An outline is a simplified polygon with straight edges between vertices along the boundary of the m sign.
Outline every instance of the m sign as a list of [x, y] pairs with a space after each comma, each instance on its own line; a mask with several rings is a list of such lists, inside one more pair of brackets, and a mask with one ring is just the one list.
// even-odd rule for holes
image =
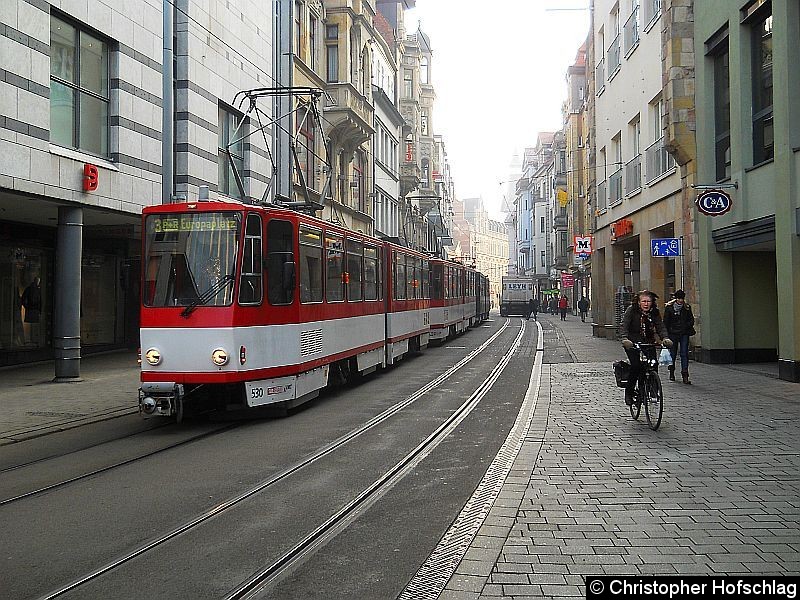
[[593, 240], [592, 236], [574, 236], [574, 254], [592, 254], [592, 244]]

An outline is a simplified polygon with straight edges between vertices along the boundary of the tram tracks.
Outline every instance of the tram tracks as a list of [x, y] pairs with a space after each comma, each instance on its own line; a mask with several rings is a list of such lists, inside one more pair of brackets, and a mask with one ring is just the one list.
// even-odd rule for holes
[[[237, 505], [329, 455], [339, 448], [360, 437], [442, 384], [494, 342], [510, 326], [507, 319], [499, 330], [482, 344], [457, 363], [407, 397], [361, 425], [277, 473], [167, 531], [147, 541], [63, 586], [44, 595], [43, 599], [56, 598], [73, 591], [179, 536], [185, 534], [211, 519], [229, 511]], [[335, 514], [286, 554], [252, 576], [237, 589], [231, 592], [231, 597], [244, 597], [255, 590], [262, 589], [299, 560], [338, 531], [380, 497], [439, 444], [477, 405], [508, 363], [519, 345], [525, 330], [524, 321], [510, 349], [470, 397], [427, 438], [402, 460], [372, 484], [354, 500]]]
[[[86, 472], [30, 491], [0, 500], [0, 507], [28, 498], [36, 496], [65, 486], [157, 455], [200, 440], [228, 431], [242, 425], [239, 423], [233, 423], [204, 432], [157, 449]], [[107, 444], [136, 436], [145, 432], [139, 432], [90, 446], [70, 452], [7, 468], [2, 471], [12, 471], [40, 464], [49, 460], [53, 460]], [[159, 429], [164, 426], [160, 426], [153, 429]]]

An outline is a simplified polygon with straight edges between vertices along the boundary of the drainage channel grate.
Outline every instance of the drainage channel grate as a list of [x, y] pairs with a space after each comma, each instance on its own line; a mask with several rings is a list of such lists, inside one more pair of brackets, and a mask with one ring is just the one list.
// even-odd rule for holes
[[488, 515], [521, 449], [528, 432], [539, 393], [537, 384], [537, 392], [527, 397], [518, 415], [511, 432], [490, 466], [475, 492], [437, 546], [400, 595], [397, 600], [434, 600], [439, 597], [467, 551], [476, 534]]

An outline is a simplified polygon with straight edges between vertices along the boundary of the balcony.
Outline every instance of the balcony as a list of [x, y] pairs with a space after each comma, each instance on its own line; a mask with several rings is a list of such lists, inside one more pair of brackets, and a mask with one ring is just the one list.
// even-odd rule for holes
[[641, 189], [642, 182], [641, 171], [641, 154], [638, 155], [625, 164], [625, 191], [626, 195], [631, 195]]
[[638, 6], [635, 6], [632, 13], [626, 22], [624, 28], [624, 47], [626, 56], [638, 45], [640, 38], [640, 31], [638, 19], [639, 17], [639, 10]]
[[553, 216], [553, 229], [566, 229], [568, 225], [568, 219], [566, 211], [562, 210], [562, 211]]
[[612, 174], [609, 179], [609, 205], [614, 206], [622, 201], [622, 182], [623, 170], [621, 166], [617, 171]]
[[355, 147], [369, 140], [374, 135], [373, 120], [373, 106], [349, 83], [330, 83], [327, 92], [329, 99], [324, 111], [325, 119], [330, 122], [330, 136], [338, 141], [341, 145]]
[[609, 75], [609, 81], [613, 76], [620, 66], [620, 36], [618, 33], [611, 43], [607, 52]]
[[599, 96], [604, 91], [605, 85], [605, 58], [602, 58], [595, 68], [595, 74], [596, 94]]
[[663, 136], [645, 150], [646, 170], [646, 183], [650, 183], [657, 179], [668, 172], [675, 167], [675, 160], [666, 150]]

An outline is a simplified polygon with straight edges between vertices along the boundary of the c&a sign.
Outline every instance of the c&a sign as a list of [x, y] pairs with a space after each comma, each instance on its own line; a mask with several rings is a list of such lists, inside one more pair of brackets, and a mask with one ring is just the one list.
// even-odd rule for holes
[[629, 219], [621, 219], [611, 224], [611, 240], [614, 241], [622, 237], [632, 234], [634, 229], [633, 222]]

